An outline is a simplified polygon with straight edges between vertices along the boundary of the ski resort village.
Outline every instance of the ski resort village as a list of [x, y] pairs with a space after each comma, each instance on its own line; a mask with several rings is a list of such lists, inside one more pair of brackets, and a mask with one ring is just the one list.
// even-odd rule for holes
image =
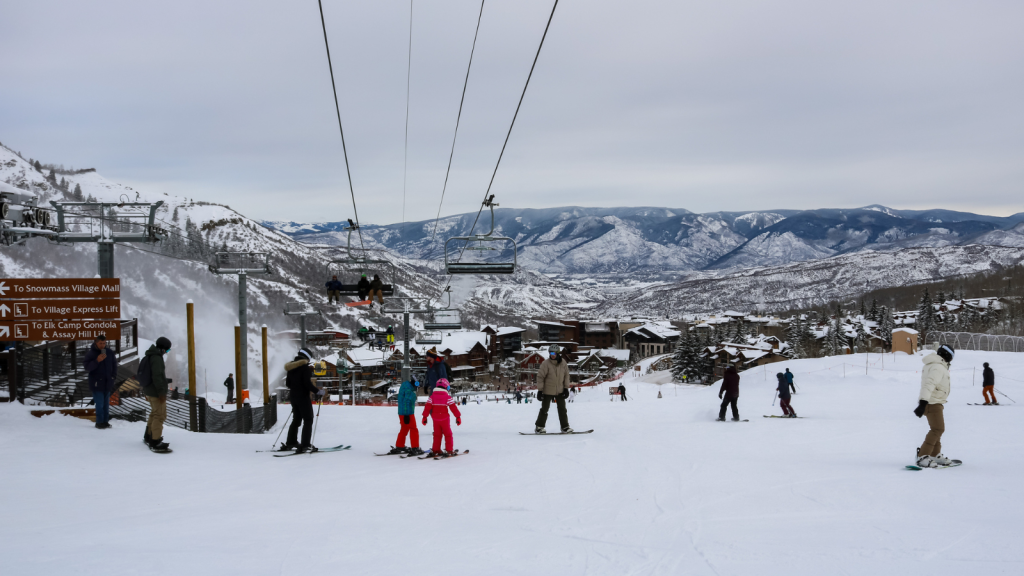
[[6, 5], [0, 23], [0, 484], [0, 575], [564, 575], [1024, 575], [1024, 188], [1024, 76], [1024, 6], [1009, 4], [736, 3], [414, 0], [122, 4], [102, 1]]

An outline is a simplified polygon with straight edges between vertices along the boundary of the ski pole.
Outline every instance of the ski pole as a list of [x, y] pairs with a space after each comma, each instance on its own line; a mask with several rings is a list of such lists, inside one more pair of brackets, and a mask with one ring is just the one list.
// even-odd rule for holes
[[996, 392], [1011, 400], [1011, 402], [1017, 403], [1012, 399], [997, 389], [995, 389]]
[[291, 418], [292, 414], [290, 411], [287, 417], [277, 438], [272, 446], [272, 450], [276, 446], [283, 431], [287, 426], [288, 423]]
[[[323, 395], [318, 403], [318, 407], [314, 424], [314, 427], [310, 442], [313, 446], [313, 439], [315, 439], [316, 430], [318, 422], [320, 408], [322, 405], [322, 401]], [[309, 453], [312, 454], [312, 451]]]
[[776, 391], [776, 394], [774, 398], [773, 399], [772, 405], [774, 408], [774, 405], [778, 395], [778, 391]]

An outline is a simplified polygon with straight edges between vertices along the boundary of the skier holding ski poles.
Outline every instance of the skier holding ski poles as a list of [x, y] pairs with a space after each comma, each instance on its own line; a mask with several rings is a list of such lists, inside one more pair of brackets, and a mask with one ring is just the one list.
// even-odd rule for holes
[[[307, 348], [301, 348], [293, 361], [285, 364], [286, 376], [286, 384], [290, 391], [289, 395], [292, 408], [292, 421], [285, 444], [281, 446], [280, 451], [286, 451], [297, 448], [297, 453], [316, 452], [317, 448], [311, 444], [312, 430], [314, 415], [310, 393], [314, 393], [320, 396], [324, 393], [314, 385], [312, 377], [312, 368], [310, 364], [313, 355]], [[298, 430], [302, 425], [302, 436], [300, 444], [298, 437]]]
[[983, 405], [999, 405], [994, 393], [994, 372], [990, 367], [988, 362], [985, 362], [983, 372], [983, 393], [985, 401]]
[[777, 388], [780, 405], [781, 408], [785, 417], [796, 418], [795, 412], [790, 405], [790, 398], [791, 400], [790, 390], [793, 384], [787, 381], [785, 374], [779, 372], [777, 375], [778, 384]]

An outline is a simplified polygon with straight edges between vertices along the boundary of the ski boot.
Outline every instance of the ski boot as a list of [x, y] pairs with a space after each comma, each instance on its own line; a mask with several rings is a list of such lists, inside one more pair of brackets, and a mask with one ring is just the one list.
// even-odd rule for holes
[[726, 421], [724, 417], [720, 417], [715, 420], [717, 421]]
[[454, 456], [458, 454], [458, 450], [449, 450], [451, 451], [442, 452], [442, 456], [445, 457], [449, 457]]
[[998, 401], [994, 401], [990, 404], [995, 405], [999, 405]]
[[740, 418], [738, 417], [734, 417], [733, 416], [732, 421], [740, 421]]
[[304, 447], [300, 445], [296, 451], [296, 454], [309, 453], [313, 453], [318, 451], [318, 448], [312, 445]]
[[930, 468], [937, 467], [938, 465], [931, 456], [925, 455], [923, 456], [919, 456], [916, 462], [917, 466], [921, 468]]
[[294, 450], [299, 447], [298, 446], [290, 444], [285, 443], [284, 442], [278, 450], [280, 452], [286, 452]]
[[570, 427], [566, 426], [566, 427], [561, 428], [561, 433], [566, 434], [571, 434], [574, 430]]
[[392, 447], [390, 451], [387, 453], [388, 455], [407, 454], [409, 451], [409, 449], [402, 447]]
[[986, 401], [983, 405], [986, 406], [992, 405], [991, 403]]
[[169, 444], [165, 443], [162, 438], [157, 439], [151, 439], [147, 444], [153, 452], [169, 452]]
[[546, 434], [546, 431], [544, 427], [540, 426], [536, 426], [535, 429], [535, 434]]
[[944, 456], [943, 454], [939, 454], [938, 456], [932, 457], [932, 461], [938, 466], [948, 466], [952, 464], [952, 461]]
[[407, 452], [408, 456], [417, 456], [425, 454], [425, 451], [418, 447], [415, 447], [407, 449]]

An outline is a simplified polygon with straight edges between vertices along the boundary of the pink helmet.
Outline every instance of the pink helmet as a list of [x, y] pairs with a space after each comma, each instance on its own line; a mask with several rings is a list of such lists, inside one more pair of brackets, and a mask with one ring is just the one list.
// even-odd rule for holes
[[450, 384], [448, 380], [443, 378], [437, 380], [435, 386], [445, 388], [449, 388]]

